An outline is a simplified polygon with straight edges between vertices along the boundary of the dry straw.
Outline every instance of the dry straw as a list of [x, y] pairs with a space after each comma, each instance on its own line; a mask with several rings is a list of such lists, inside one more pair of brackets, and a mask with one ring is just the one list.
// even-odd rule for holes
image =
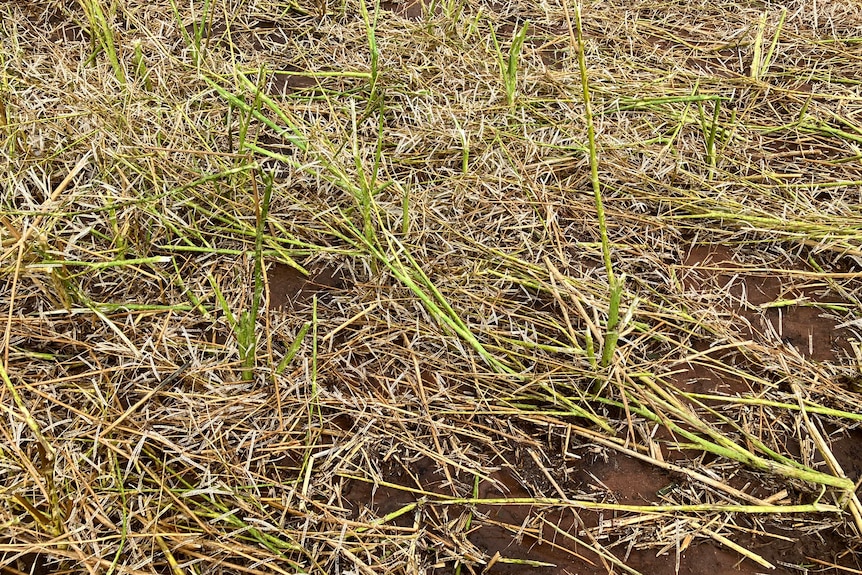
[[[0, 565], [5, 573], [371, 573], [618, 572], [677, 572], [697, 545], [716, 545], [754, 568], [801, 569], [813, 563], [858, 571], [862, 510], [859, 503], [860, 262], [862, 239], [858, 49], [862, 20], [855, 2], [773, 4], [617, 2], [426, 2], [424, 12], [400, 2], [206, 0], [38, 2], [0, 2], [0, 319], [3, 325], [0, 406]], [[762, 541], [803, 542], [792, 557], [777, 558]]]

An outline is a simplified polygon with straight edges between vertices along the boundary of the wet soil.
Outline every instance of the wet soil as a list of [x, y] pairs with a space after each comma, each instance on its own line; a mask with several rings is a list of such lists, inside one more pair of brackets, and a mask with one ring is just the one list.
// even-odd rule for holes
[[[780, 277], [767, 268], [757, 268], [734, 260], [730, 249], [720, 246], [696, 246], [690, 250], [682, 267], [687, 271], [683, 281], [685, 289], [705, 292], [707, 286], [720, 288], [727, 296], [722, 302], [715, 302], [723, 312], [737, 317], [736, 324], [744, 336], [777, 346], [786, 345], [805, 357], [817, 361], [835, 360], [836, 356], [850, 351], [847, 329], [838, 329], [839, 322], [836, 315], [828, 309], [831, 305], [843, 303], [838, 295], [831, 292], [828, 286], [821, 281], [804, 281], [804, 273], [813, 274], [813, 270], [800, 264], [788, 271], [787, 277]], [[792, 281], [795, 273], [803, 276], [803, 281]]]
[[[679, 537], [678, 546], [659, 548], [636, 543], [635, 537], [643, 536], [636, 527], [630, 540], [604, 536], [603, 531], [626, 519], [624, 515], [580, 510], [550, 511], [537, 505], [516, 504], [463, 506], [436, 506], [426, 502], [426, 497], [404, 490], [421, 484], [424, 491], [450, 495], [441, 485], [443, 476], [431, 461], [423, 460], [416, 465], [384, 476], [385, 487], [350, 479], [342, 494], [358, 516], [382, 518], [419, 504], [420, 514], [428, 519], [428, 528], [440, 522], [470, 521], [467, 537], [459, 542], [438, 533], [436, 548], [425, 550], [434, 565], [431, 573], [442, 575], [457, 572], [455, 557], [483, 557], [472, 564], [464, 563], [460, 572], [505, 575], [536, 573], [552, 575], [593, 575], [624, 572], [622, 564], [643, 574], [666, 575], [754, 575], [762, 573], [839, 573], [829, 565], [840, 565], [846, 570], [859, 569], [858, 554], [840, 534], [826, 530], [807, 532], [802, 529], [812, 527], [802, 522], [786, 525], [754, 525], [738, 528], [731, 539], [735, 543], [755, 552], [775, 568], [770, 568], [745, 558], [705, 537]], [[668, 493], [681, 487], [672, 481], [672, 477], [634, 459], [618, 457], [606, 462], [596, 461], [584, 465], [569, 484], [594, 494], [597, 500], [631, 504], [658, 502]], [[499, 471], [480, 484], [478, 496], [482, 499], [535, 497], [535, 489], [513, 471]], [[415, 524], [415, 513], [404, 513], [390, 523], [405, 529]], [[598, 539], [614, 556], [599, 556], [589, 548]], [[853, 443], [847, 442], [843, 449], [859, 450], [857, 438]]]
[[308, 276], [296, 268], [284, 263], [273, 263], [269, 269], [267, 275], [270, 309], [293, 309], [296, 305], [310, 301], [313, 296], [327, 293], [343, 288], [346, 284], [338, 268], [334, 266], [321, 265], [311, 269]]
[[[386, 524], [403, 529], [422, 527], [436, 544], [422, 550], [431, 573], [590, 575], [626, 572], [626, 568], [653, 575], [753, 575], [761, 573], [847, 573], [862, 569], [853, 538], [820, 518], [743, 519], [751, 524], [691, 526], [692, 517], [680, 517], [680, 537], [654, 531], [667, 528], [631, 520], [623, 512], [551, 508], [509, 500], [554, 497], [628, 505], [693, 502], [700, 500], [686, 476], [666, 471], [635, 458], [605, 451], [587, 443], [571, 446], [564, 458], [540, 465], [516, 447], [486, 456], [497, 460], [499, 470], [479, 481], [472, 493], [473, 478], [440, 467], [436, 461], [422, 455], [394, 457], [383, 463], [377, 482], [345, 477], [340, 494], [341, 506], [363, 521], [386, 518]], [[734, 260], [728, 248], [691, 248], [681, 266], [683, 289], [714, 293], [719, 284], [727, 297], [711, 304], [727, 314], [745, 337], [770, 345], [788, 346], [788, 350], [817, 361], [829, 361], [849, 352], [836, 317], [827, 306], [840, 299], [824, 285], [794, 281], [792, 290], [784, 279]], [[268, 272], [271, 309], [287, 309], [307, 305], [313, 295], [322, 296], [351, 286], [333, 265], [310, 266], [308, 277], [288, 265], [273, 264]], [[681, 366], [670, 379], [671, 384], [686, 391], [705, 394], [749, 394], [750, 383], [697, 362]], [[825, 429], [834, 455], [848, 477], [862, 477], [862, 430]], [[705, 466], [713, 461], [698, 451], [666, 448], [671, 438], [662, 426], [653, 436], [667, 462], [699, 460]], [[741, 470], [730, 483], [754, 497], [765, 498], [776, 494], [775, 487], [760, 485], [756, 474]], [[758, 554], [771, 568], [745, 557], [697, 528], [718, 530], [732, 543]], [[447, 498], [474, 496], [483, 501], [500, 500], [500, 504], [448, 505], [439, 502]], [[463, 538], [456, 540], [437, 526], [460, 522]], [[782, 502], [810, 502], [811, 494], [784, 492]], [[353, 422], [344, 417], [333, 421], [339, 432], [349, 434]], [[602, 556], [593, 551], [597, 542], [612, 554]], [[695, 343], [699, 351], [710, 350], [706, 341]], [[800, 450], [785, 438], [790, 453]], [[658, 540], [675, 542], [657, 546]]]

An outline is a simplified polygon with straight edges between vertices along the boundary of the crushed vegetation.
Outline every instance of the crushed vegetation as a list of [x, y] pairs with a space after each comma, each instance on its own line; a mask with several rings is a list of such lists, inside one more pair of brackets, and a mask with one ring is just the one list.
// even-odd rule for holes
[[210, 574], [627, 573], [860, 573], [862, 509], [856, 492], [862, 474], [860, 292], [862, 273], [862, 8], [857, 2], [548, 2], [196, 0], [21, 0], [0, 3], [0, 317], [2, 321], [0, 456], [0, 570], [4, 573]]

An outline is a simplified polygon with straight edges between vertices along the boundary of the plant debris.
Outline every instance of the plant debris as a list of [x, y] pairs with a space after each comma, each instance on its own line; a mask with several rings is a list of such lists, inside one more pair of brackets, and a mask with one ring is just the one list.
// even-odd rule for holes
[[2, 357], [0, 364], [0, 573], [158, 574], [579, 574], [858, 573], [862, 570], [862, 507], [856, 494], [862, 473], [862, 303], [862, 98], [859, 93], [862, 16], [858, 3], [561, 2], [177, 0], [19, 1], [0, 4], [0, 202]]

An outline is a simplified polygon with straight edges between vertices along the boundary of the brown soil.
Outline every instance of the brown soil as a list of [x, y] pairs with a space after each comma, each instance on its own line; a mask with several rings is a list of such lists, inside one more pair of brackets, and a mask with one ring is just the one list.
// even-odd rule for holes
[[[429, 555], [438, 559], [434, 574], [454, 573], [455, 563], [446, 559], [471, 548], [487, 556], [544, 563], [537, 565], [498, 562], [485, 571], [481, 565], [465, 566], [463, 572], [498, 574], [541, 573], [551, 575], [593, 575], [625, 572], [618, 566], [613, 565], [587, 548], [591, 538], [604, 539], [601, 528], [623, 518], [588, 511], [550, 512], [539, 506], [511, 504], [498, 506], [479, 505], [473, 508], [425, 508], [428, 514], [448, 513], [449, 522], [471, 517], [471, 527], [465, 541], [454, 541], [440, 537], [437, 548], [425, 550]], [[751, 525], [749, 530], [738, 529], [730, 540], [757, 553], [776, 568], [768, 569], [706, 538], [682, 539], [679, 548], [662, 549], [631, 547], [628, 540], [611, 541], [609, 545], [618, 561], [644, 574], [665, 575], [716, 575], [774, 573], [838, 573], [860, 568], [859, 549], [851, 548], [841, 534], [824, 530], [805, 532], [810, 526], [803, 521], [797, 524]], [[591, 493], [598, 499], [634, 504], [657, 502], [666, 494], [686, 489], [674, 483], [673, 478], [633, 459], [622, 457], [607, 461], [583, 459], [582, 464], [567, 484], [580, 494]], [[420, 501], [424, 498], [399, 489], [350, 480], [341, 494], [358, 514], [369, 513], [383, 518]], [[525, 498], [535, 496], [537, 489], [511, 471], [500, 471], [479, 485], [480, 498]], [[442, 476], [431, 462], [425, 460], [412, 464], [409, 472], [392, 470], [381, 479], [385, 482], [415, 488], [418, 483], [426, 490], [447, 495], [440, 485]], [[857, 438], [840, 441], [837, 451], [852, 450], [858, 460], [861, 445]], [[413, 524], [414, 514], [408, 513], [395, 520], [395, 524], [405, 528]], [[844, 569], [828, 568], [840, 564]]]
[[[391, 524], [408, 529], [425, 512], [435, 517], [431, 523], [469, 520], [466, 539], [457, 542], [438, 534], [438, 547], [423, 550], [433, 561], [435, 574], [454, 573], [459, 568], [454, 558], [473, 548], [475, 557], [492, 557], [490, 565], [460, 564], [461, 573], [579, 575], [622, 573], [621, 563], [644, 574], [719, 575], [769, 573], [841, 573], [861, 569], [860, 550], [820, 519], [779, 522], [766, 521], [733, 527], [727, 539], [756, 553], [775, 567], [771, 570], [721, 545], [705, 534], [678, 538], [679, 547], [656, 547], [643, 542], [650, 525], [632, 526], [628, 539], [602, 533], [624, 516], [586, 510], [560, 512], [526, 504], [447, 506], [424, 503], [431, 492], [443, 498], [471, 495], [457, 492], [447, 481], [447, 472], [467, 485], [471, 483], [453, 470], [444, 470], [428, 457], [387, 463], [377, 484], [346, 478], [341, 494], [343, 506], [365, 520], [399, 514]], [[804, 285], [788, 292], [782, 287], [788, 283], [759, 269], [749, 272], [723, 247], [694, 247], [682, 263], [684, 290], [702, 290], [720, 284], [728, 296], [723, 310], [744, 335], [767, 345], [789, 345], [799, 354], [822, 362], [848, 352], [836, 320], [817, 304], [835, 302], [837, 297], [822, 286]], [[588, 444], [570, 444], [567, 459], [544, 464], [554, 474], [549, 477], [520, 449], [501, 450], [506, 459], [487, 449], [482, 457], [497, 458], [500, 470], [479, 482], [476, 494], [480, 499], [574, 496], [628, 505], [697, 501], [686, 492], [693, 488], [683, 475], [665, 471], [631, 457], [609, 453]], [[268, 272], [271, 308], [292, 308], [350, 286], [334, 266], [312, 265], [309, 278], [287, 265], [275, 264]], [[669, 381], [682, 390], [705, 394], [750, 393], [750, 384], [703, 363], [682, 364]], [[831, 435], [831, 449], [849, 478], [862, 476], [862, 429]], [[663, 427], [655, 435], [666, 461], [683, 461], [696, 457], [709, 464], [702, 452], [677, 448]], [[732, 485], [762, 499], [775, 493], [775, 486], [760, 484], [757, 474], [741, 472]], [[614, 558], [601, 557], [589, 549], [596, 539], [614, 554]], [[785, 495], [799, 503], [812, 501], [813, 495], [791, 491]], [[353, 421], [339, 414], [337, 426], [349, 436]], [[769, 307], [770, 303], [793, 299], [801, 303], [785, 307]], [[421, 513], [397, 513], [418, 503]], [[710, 346], [702, 341], [698, 351], [708, 352]]]
[[[759, 555], [775, 568], [770, 569], [717, 542], [707, 534], [676, 538], [678, 546], [651, 546], [648, 525], [630, 527], [628, 538], [609, 528], [625, 520], [625, 516], [587, 510], [553, 511], [538, 505], [517, 504], [449, 506], [426, 503], [429, 492], [445, 498], [471, 495], [455, 489], [446, 477], [450, 473], [460, 485], [472, 484], [471, 478], [461, 476], [453, 469], [445, 470], [431, 459], [418, 455], [414, 458], [397, 458], [382, 468], [378, 484], [346, 477], [341, 490], [342, 506], [363, 519], [398, 516], [388, 524], [407, 529], [429, 516], [428, 528], [440, 522], [462, 521], [466, 537], [458, 542], [436, 533], [437, 546], [423, 550], [437, 574], [460, 573], [578, 575], [624, 573], [622, 565], [651, 575], [716, 575], [772, 573], [847, 573], [862, 569], [862, 550], [822, 518], [752, 521], [750, 525], [736, 525], [722, 533], [728, 540]], [[823, 286], [792, 282], [736, 261], [727, 247], [692, 247], [682, 264], [684, 289], [706, 291], [719, 284], [729, 297], [719, 306], [745, 336], [768, 345], [785, 345], [803, 356], [826, 362], [849, 351], [835, 318], [817, 304], [833, 303], [841, 299]], [[542, 463], [550, 476], [520, 447], [509, 449], [505, 461], [487, 447], [481, 457], [496, 461], [500, 470], [479, 481], [476, 495], [479, 499], [565, 497], [631, 505], [698, 501], [688, 490], [697, 489], [684, 475], [663, 470], [631, 457], [606, 452], [593, 445], [570, 443], [565, 459]], [[309, 278], [289, 266], [276, 264], [268, 272], [271, 307], [291, 308], [350, 286], [333, 265], [311, 265]], [[676, 371], [669, 382], [682, 390], [705, 394], [750, 393], [750, 384], [707, 365], [693, 362]], [[862, 476], [862, 429], [831, 434], [831, 450], [849, 478]], [[697, 451], [667, 446], [673, 439], [663, 427], [655, 434], [665, 461], [683, 461], [697, 457], [708, 467], [710, 458]], [[761, 484], [756, 474], [742, 471], [731, 485], [761, 499], [777, 493], [777, 486]], [[336, 416], [339, 433], [350, 435], [353, 422], [343, 415]], [[799, 503], [813, 501], [813, 494], [791, 491], [784, 498]], [[455, 559], [472, 556], [491, 558], [488, 563], [458, 564]], [[600, 541], [614, 556], [602, 557], [591, 550], [593, 541]], [[793, 299], [800, 303], [784, 307], [769, 307], [771, 303]], [[695, 346], [704, 353], [710, 349], [705, 341]], [[526, 434], [540, 438], [539, 429]], [[546, 444], [543, 452], [555, 451]], [[703, 526], [716, 530], [718, 525]]]

